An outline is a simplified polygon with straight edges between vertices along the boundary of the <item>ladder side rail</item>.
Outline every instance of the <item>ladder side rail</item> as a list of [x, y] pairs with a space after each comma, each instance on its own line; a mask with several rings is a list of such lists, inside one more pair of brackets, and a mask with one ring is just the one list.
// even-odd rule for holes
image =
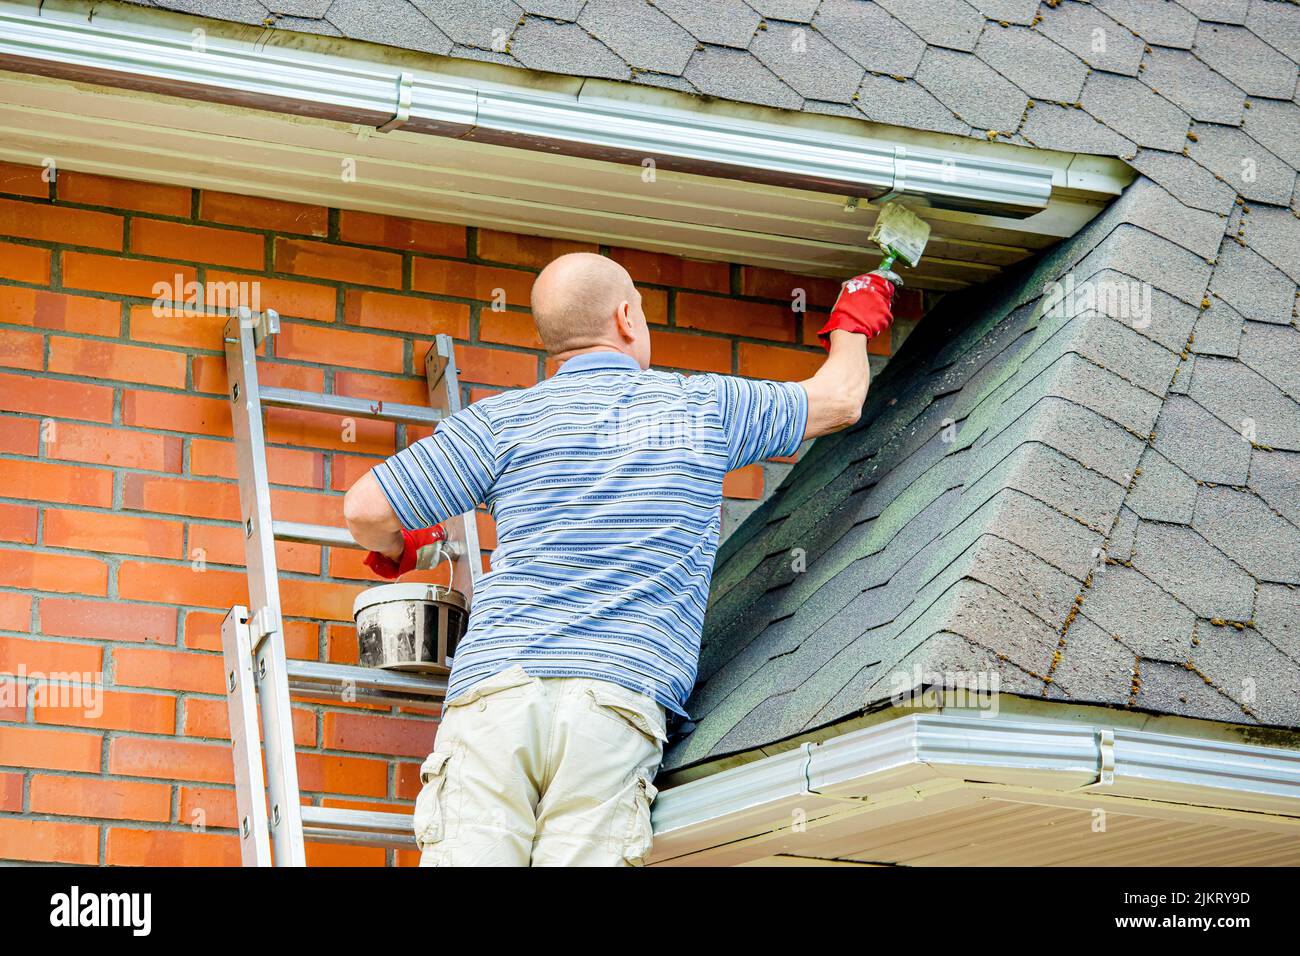
[[222, 642], [226, 673], [227, 698], [234, 764], [241, 860], [243, 866], [272, 866], [272, 860], [258, 716], [257, 695], [247, 608], [236, 606], [229, 611], [222, 624]]
[[239, 477], [239, 491], [245, 535], [245, 552], [250, 604], [249, 627], [254, 659], [254, 672], [261, 705], [272, 840], [276, 866], [305, 866], [305, 852], [281, 610], [263, 422], [256, 365], [257, 324], [235, 317], [226, 324], [224, 340]]
[[[462, 515], [454, 516], [443, 523], [449, 542], [455, 544], [451, 586], [465, 596], [467, 606], [472, 606], [473, 589], [482, 571], [482, 561], [477, 526], [476, 512], [472, 510]], [[430, 406], [440, 411], [443, 417], [448, 417], [462, 409], [459, 377], [454, 358], [454, 344], [451, 335], [439, 333], [426, 355], [425, 368]]]

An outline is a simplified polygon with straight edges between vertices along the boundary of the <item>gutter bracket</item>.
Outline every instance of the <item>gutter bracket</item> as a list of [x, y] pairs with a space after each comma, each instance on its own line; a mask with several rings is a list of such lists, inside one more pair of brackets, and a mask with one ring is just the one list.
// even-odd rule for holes
[[819, 799], [850, 803], [861, 807], [871, 802], [869, 797], [843, 797], [826, 794], [810, 789], [810, 769], [815, 743], [809, 740], [803, 744], [801, 748], [805, 756], [801, 771], [802, 780], [800, 792], [800, 796], [812, 796]]
[[1096, 731], [1096, 741], [1098, 748], [1098, 767], [1096, 779], [1092, 782], [1076, 789], [1080, 790], [1087, 790], [1112, 787], [1114, 783], [1115, 757], [1115, 734], [1113, 728], [1103, 728]]
[[882, 206], [886, 203], [901, 196], [906, 190], [906, 173], [907, 151], [905, 146], [895, 144], [893, 159], [893, 181], [890, 191], [876, 200], [877, 205]]
[[411, 112], [413, 81], [413, 74], [403, 70], [398, 79], [397, 97], [394, 116], [385, 123], [377, 128], [377, 132], [386, 133], [401, 127], [409, 120]]

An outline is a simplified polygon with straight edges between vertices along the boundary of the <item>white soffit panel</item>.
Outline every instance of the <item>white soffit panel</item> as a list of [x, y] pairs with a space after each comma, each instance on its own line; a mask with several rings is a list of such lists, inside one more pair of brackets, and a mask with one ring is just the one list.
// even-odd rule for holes
[[[862, 247], [875, 215], [869, 206], [853, 209], [843, 194], [657, 169], [650, 182], [640, 166], [398, 130], [380, 134], [371, 126], [11, 72], [0, 72], [0, 159], [33, 165], [52, 159], [60, 168], [543, 235], [840, 277], [872, 266], [879, 255]], [[917, 209], [935, 229], [925, 260], [908, 278], [915, 287], [949, 290], [987, 281], [1005, 267], [1080, 229], [1125, 185], [1131, 173], [1117, 161], [1029, 151], [1052, 175], [1051, 199], [1043, 210], [1025, 219], [925, 207]], [[610, 96], [620, 85], [592, 82], [576, 100], [611, 117], [619, 106]], [[944, 138], [958, 160], [982, 144]], [[355, 181], [342, 177], [344, 161], [355, 162]], [[636, 91], [638, 101], [653, 100], [661, 91]], [[0, 2], [0, 14], [18, 8], [27, 6]], [[887, 141], [863, 137], [864, 148]], [[177, 19], [134, 8], [140, 14]], [[816, 138], [812, 129], [798, 138]]]

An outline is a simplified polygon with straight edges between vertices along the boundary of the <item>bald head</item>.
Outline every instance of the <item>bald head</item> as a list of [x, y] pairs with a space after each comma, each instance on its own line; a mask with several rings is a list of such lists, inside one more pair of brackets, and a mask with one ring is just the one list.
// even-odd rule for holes
[[551, 355], [602, 345], [621, 347], [618, 317], [622, 304], [629, 303], [640, 315], [639, 296], [629, 275], [623, 267], [609, 258], [594, 253], [572, 253], [561, 256], [546, 266], [535, 281], [531, 293], [531, 309], [543, 345]]

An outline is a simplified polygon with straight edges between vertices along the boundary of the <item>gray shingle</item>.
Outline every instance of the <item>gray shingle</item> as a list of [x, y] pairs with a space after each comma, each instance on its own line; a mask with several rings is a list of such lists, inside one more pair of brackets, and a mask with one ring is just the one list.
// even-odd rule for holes
[[1250, 248], [1285, 273], [1293, 280], [1300, 281], [1300, 220], [1288, 209], [1263, 206], [1255, 206], [1243, 219], [1245, 238]]
[[799, 110], [803, 101], [801, 97], [748, 52], [717, 47], [708, 47], [694, 53], [682, 75], [703, 93], [722, 98]]
[[1220, 176], [1235, 190], [1247, 199], [1277, 204], [1286, 204], [1290, 199], [1296, 178], [1296, 172], [1240, 130], [1222, 126], [1196, 123], [1191, 131], [1198, 139], [1188, 145], [1188, 154], [1196, 161]]
[[1023, 25], [1030, 25], [1037, 14], [1039, 0], [968, 0], [973, 7], [990, 19]]
[[1300, 167], [1300, 107], [1294, 102], [1283, 102], [1265, 99], [1257, 99], [1251, 102], [1251, 108], [1245, 111], [1243, 128], [1249, 136], [1293, 167]]
[[1257, 595], [1254, 616], [1257, 630], [1263, 637], [1293, 660], [1300, 660], [1300, 589], [1288, 585], [1262, 584]]
[[[1271, 506], [1294, 524], [1300, 527], [1300, 454], [1259, 449], [1253, 454], [1250, 467], [1249, 485]], [[1296, 626], [1300, 629], [1300, 617]]]
[[1096, 72], [1089, 77], [1080, 100], [1087, 111], [1113, 129], [1142, 146], [1173, 151], [1181, 150], [1186, 145], [1186, 134], [1190, 126], [1190, 117], [1179, 108], [1142, 85], [1115, 74]]
[[1248, 435], [1252, 426], [1258, 443], [1289, 450], [1300, 450], [1300, 406], [1267, 380], [1239, 362], [1202, 356], [1197, 360], [1188, 395], [1196, 402], [1242, 435]]
[[699, 40], [705, 43], [741, 49], [747, 48], [758, 28], [761, 18], [756, 12], [740, 0], [655, 0], [655, 6], [678, 23]]
[[773, 22], [766, 31], [759, 31], [750, 47], [752, 53], [786, 83], [802, 96], [826, 102], [851, 103], [865, 72], [863, 68], [834, 46], [819, 33], [805, 26]]
[[1300, 583], [1300, 529], [1280, 517], [1256, 495], [1225, 487], [1203, 488], [1197, 500], [1192, 527], [1204, 538], [1260, 581], [1294, 584]]
[[1244, 621], [1249, 618], [1254, 604], [1255, 581], [1193, 530], [1180, 526], [1142, 521], [1138, 526], [1132, 561], [1132, 566], [1201, 617]]
[[1228, 239], [1222, 246], [1209, 288], [1251, 321], [1287, 324], [1291, 322], [1297, 284], [1275, 266], [1254, 251]]
[[410, 0], [414, 5], [458, 44], [504, 53], [504, 40], [511, 36], [522, 14], [521, 8], [511, 0]]
[[1038, 27], [1042, 33], [1071, 51], [1095, 69], [1136, 77], [1143, 52], [1143, 43], [1127, 29], [1091, 6], [1077, 3], [1066, 3], [1053, 8], [1043, 7], [1040, 12], [1042, 19]]
[[929, 44], [967, 52], [974, 50], [984, 23], [983, 17], [971, 6], [963, 0], [876, 0], [880, 5], [905, 24]]
[[821, 0], [746, 0], [747, 4], [763, 16], [772, 19], [790, 22], [809, 23], [815, 14]]
[[329, 8], [327, 19], [347, 37], [375, 42], [392, 44], [395, 38], [400, 37], [402, 47], [438, 54], [448, 54], [453, 46], [452, 40], [430, 20], [404, 0], [336, 0]]
[[1198, 29], [1194, 51], [1198, 58], [1249, 94], [1288, 100], [1295, 92], [1297, 80], [1296, 64], [1244, 28], [1203, 22]]
[[1235, 192], [1201, 165], [1181, 154], [1142, 149], [1130, 160], [1130, 164], [1188, 206], [1224, 214], [1232, 207], [1235, 199]]
[[1227, 626], [1207, 626], [1200, 629], [1201, 643], [1197, 650], [1196, 665], [1225, 695], [1245, 704], [1264, 723], [1290, 725], [1300, 721], [1300, 696], [1294, 692], [1300, 682], [1300, 668], [1293, 659], [1284, 655], [1252, 628], [1241, 630]]
[[272, 29], [285, 30], [323, 36], [343, 36], [342, 32], [326, 20], [322, 19], [277, 15], [273, 24], [269, 24]]
[[1123, 644], [1103, 631], [1085, 617], [1077, 616], [1065, 636], [1062, 654], [1052, 674], [1052, 687], [1071, 700], [1119, 705], [1126, 702], [1130, 692], [1135, 657]]
[[577, 20], [579, 25], [598, 37], [621, 58], [636, 69], [671, 75], [680, 75], [695, 50], [696, 42], [693, 37], [646, 0], [602, 0], [598, 3], [588, 3]]
[[155, 0], [150, 5], [163, 9], [238, 23], [261, 25], [269, 17], [270, 11], [261, 3], [256, 0]]
[[1198, 20], [1194, 15], [1171, 0], [1094, 0], [1095, 5], [1104, 13], [1135, 32], [1150, 44], [1185, 49], [1190, 48], [1194, 40]]
[[957, 119], [947, 107], [916, 83], [911, 81], [900, 83], [889, 77], [868, 74], [863, 80], [855, 106], [863, 115], [876, 122], [902, 126], [913, 124], [921, 125], [925, 128], [964, 135], [969, 134], [971, 127]]
[[1250, 459], [1251, 447], [1240, 435], [1189, 398], [1172, 395], [1167, 401], [1156, 424], [1156, 436], [1153, 447], [1195, 480], [1242, 485], [1246, 480]]
[[1139, 665], [1140, 684], [1138, 693], [1132, 702], [1135, 707], [1164, 713], [1193, 714], [1206, 719], [1248, 724], [1252, 722], [1237, 703], [1217, 690], [1183, 662], [1142, 660]]
[[1267, 43], [1296, 61], [1300, 61], [1300, 8], [1290, 3], [1254, 3], [1246, 18], [1246, 27]]
[[[1199, 121], [1236, 126], [1242, 124], [1246, 94], [1195, 57], [1191, 52], [1154, 48], [1144, 58], [1144, 69], [1140, 75], [1142, 82]], [[1187, 143], [1179, 142], [1174, 151], [1180, 151]]]
[[1193, 13], [1201, 20], [1233, 24], [1245, 23], [1250, 0], [1178, 0], [1179, 4]]
[[1191, 610], [1182, 606], [1150, 580], [1131, 568], [1111, 564], [1093, 575], [1092, 586], [1085, 591], [1079, 614], [1108, 634], [1116, 637], [1135, 654], [1163, 658], [1186, 656], [1190, 650], [1195, 616]]
[[614, 79], [630, 79], [631, 71], [627, 64], [613, 52], [576, 23], [559, 23], [530, 16], [518, 27], [511, 41], [509, 52], [528, 68], [547, 72]]
[[875, 73], [909, 77], [913, 75], [926, 49], [925, 43], [899, 21], [881, 8], [853, 0], [823, 0], [814, 20], [815, 27], [834, 44], [865, 68]]
[[1135, 476], [1126, 503], [1138, 516], [1149, 520], [1182, 524], [1191, 523], [1197, 495], [1196, 482], [1153, 448], [1147, 448], [1140, 461], [1141, 474]]
[[1195, 327], [1195, 334], [1191, 349], [1198, 354], [1226, 357], [1237, 357], [1245, 319], [1238, 312], [1223, 302], [1217, 302], [1200, 314]]
[[1089, 68], [1076, 56], [1032, 29], [1020, 27], [1010, 27], [1006, 29], [988, 29], [980, 40], [975, 52], [981, 59], [1018, 86], [1033, 99], [1072, 102], [1078, 101]]
[[1082, 110], [1037, 101], [1028, 112], [1020, 133], [1029, 141], [1040, 148], [1120, 156], [1124, 158], [1132, 157], [1136, 151], [1136, 144], [1107, 127]]
[[1270, 325], [1250, 323], [1242, 337], [1239, 353], [1241, 360], [1249, 367], [1295, 400], [1300, 401], [1300, 363], [1295, 360], [1300, 354], [1300, 332], [1294, 326]]
[[973, 55], [932, 47], [926, 53], [916, 75], [917, 81], [967, 123], [979, 128], [1006, 131], [1016, 130], [1027, 103], [1027, 97], [1006, 79]]

